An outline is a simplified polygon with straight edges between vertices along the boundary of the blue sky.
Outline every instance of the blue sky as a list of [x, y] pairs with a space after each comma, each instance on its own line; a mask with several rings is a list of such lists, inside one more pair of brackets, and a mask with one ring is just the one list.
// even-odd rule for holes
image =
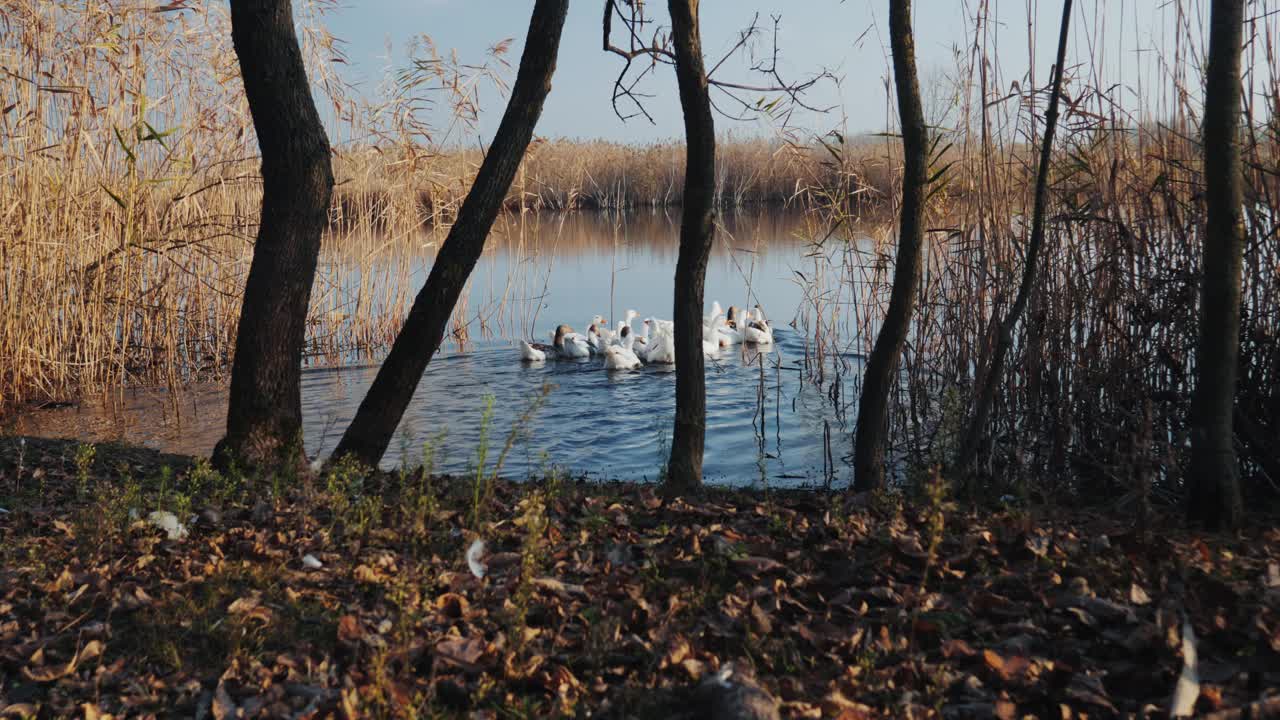
[[[825, 116], [799, 112], [792, 123], [817, 132], [841, 127], [850, 132], [879, 131], [887, 127], [887, 2], [883, 0], [703, 0], [701, 14], [703, 41], [709, 64], [715, 63], [757, 12], [765, 28], [772, 26], [771, 16], [780, 15], [780, 68], [788, 77], [799, 79], [826, 67], [840, 79], [839, 83], [824, 83], [807, 97], [812, 105], [837, 107]], [[461, 61], [482, 62], [487, 48], [504, 39], [513, 39], [510, 63], [517, 64], [533, 3], [514, 0], [347, 0], [327, 18], [330, 30], [346, 42], [347, 77], [368, 89], [376, 86], [386, 68], [404, 66], [408, 42], [415, 36], [429, 35], [441, 50], [456, 50]], [[552, 90], [537, 132], [543, 136], [640, 142], [677, 138], [683, 133], [673, 71], [665, 67], [646, 80], [647, 106], [656, 123], [637, 118], [624, 122], [615, 116], [609, 101], [612, 83], [621, 67], [621, 58], [604, 53], [600, 48], [603, 0], [572, 1]], [[1120, 103], [1132, 102], [1141, 82], [1149, 94], [1168, 31], [1174, 21], [1174, 4], [1164, 0], [1078, 0], [1069, 62], [1082, 73], [1101, 66], [1105, 83], [1123, 82], [1126, 89], [1116, 90]], [[1001, 87], [1022, 79], [1029, 67], [1028, 15], [1035, 19], [1035, 72], [1039, 85], [1047, 82], [1062, 5], [1058, 0], [991, 0], [998, 26]], [[953, 51], [966, 52], [976, 0], [917, 0], [914, 4], [918, 62], [925, 93], [956, 67]], [[481, 137], [487, 139], [496, 127], [506, 100], [490, 89], [482, 95]], [[758, 123], [743, 123], [717, 117], [717, 131], [751, 135], [768, 131]], [[732, 81], [760, 84], [742, 62], [726, 64], [717, 77]], [[648, 10], [665, 24], [665, 2], [648, 0]], [[1193, 12], [1208, 4], [1203, 0], [1187, 1]], [[1192, 16], [1188, 21], [1199, 32], [1201, 20]], [[768, 36], [762, 36], [761, 50], [767, 50]]]

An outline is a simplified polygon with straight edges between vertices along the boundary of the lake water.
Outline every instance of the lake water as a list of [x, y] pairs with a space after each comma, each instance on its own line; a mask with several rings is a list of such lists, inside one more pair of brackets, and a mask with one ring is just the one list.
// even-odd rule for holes
[[[471, 472], [484, 445], [490, 471], [510, 436], [515, 437], [501, 474], [520, 478], [553, 467], [601, 479], [657, 479], [665, 461], [674, 401], [673, 366], [651, 366], [632, 372], [606, 372], [600, 361], [521, 363], [516, 338], [546, 340], [557, 323], [567, 323], [584, 333], [588, 319], [597, 313], [616, 321], [628, 310], [670, 319], [678, 236], [678, 212], [659, 211], [622, 216], [586, 213], [504, 217], [474, 275], [463, 317], [467, 341], [450, 338], [429, 366], [382, 466], [418, 463], [426, 447], [434, 450], [434, 469], [445, 472]], [[732, 346], [707, 363], [708, 424], [705, 463], [706, 480], [720, 484], [794, 486], [848, 481], [854, 402], [853, 379], [860, 375], [861, 357], [848, 351], [834, 356], [843, 372], [815, 384], [806, 362], [805, 313], [812, 309], [804, 278], [813, 278], [813, 250], [801, 216], [784, 213], [725, 214], [707, 274], [706, 301], [742, 307], [761, 304], [776, 329], [774, 347]], [[208, 454], [224, 428], [225, 390], [217, 385], [191, 387], [175, 397], [163, 390], [131, 389], [72, 408], [34, 412], [16, 419], [9, 431], [96, 441], [119, 439], [173, 452]], [[331, 452], [377, 370], [369, 363], [306, 368], [302, 386], [306, 448], [311, 455]], [[415, 292], [430, 265], [432, 249], [427, 241], [405, 283]], [[517, 421], [548, 386], [543, 406], [523, 424]]]

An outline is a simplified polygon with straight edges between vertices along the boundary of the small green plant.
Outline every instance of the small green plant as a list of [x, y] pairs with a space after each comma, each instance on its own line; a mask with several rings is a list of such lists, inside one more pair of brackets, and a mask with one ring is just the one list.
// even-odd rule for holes
[[300, 429], [284, 449], [287, 458], [301, 459], [303, 462], [287, 462], [281, 463], [279, 468], [272, 476], [272, 501], [278, 503], [285, 500], [289, 492], [300, 487], [305, 463], [305, 445], [303, 433]]
[[82, 443], [76, 446], [74, 460], [76, 471], [76, 497], [82, 500], [86, 498], [90, 489], [90, 479], [92, 466], [96, 455], [95, 445]]
[[129, 525], [143, 514], [145, 495], [142, 484], [133, 478], [126, 466], [121, 466], [120, 479], [115, 481], [99, 478], [93, 488], [92, 502], [81, 509], [77, 516], [81, 534], [92, 541], [84, 546], [85, 551], [98, 549], [112, 544], [117, 537], [127, 532]]
[[895, 488], [883, 487], [871, 492], [868, 506], [871, 511], [882, 518], [895, 518], [901, 514], [904, 500], [901, 491]]
[[231, 477], [218, 472], [207, 458], [199, 458], [186, 474], [186, 482], [190, 493], [194, 496], [205, 497], [217, 503], [228, 503], [237, 500], [241, 489]]
[[370, 470], [352, 456], [346, 456], [329, 466], [325, 480], [325, 490], [333, 516], [334, 521], [342, 523], [344, 532], [356, 535], [366, 535], [380, 514], [382, 506], [382, 498], [369, 487]]
[[791, 525], [787, 518], [776, 512], [773, 512], [774, 508], [770, 498], [768, 508], [769, 512], [768, 517], [768, 530], [770, 535], [781, 540], [788, 540], [793, 537], [793, 533]]
[[434, 469], [438, 459], [442, 460], [443, 452], [447, 435], [447, 428], [442, 428], [433, 436], [428, 437], [423, 443], [421, 461], [421, 468], [424, 474], [429, 476], [434, 474]]
[[473, 529], [479, 530], [482, 497], [487, 493], [487, 484], [484, 470], [487, 458], [489, 431], [492, 418], [495, 396], [491, 393], [484, 396], [484, 406], [481, 417], [478, 444], [476, 452], [476, 463], [473, 487], [473, 493], [471, 523]]
[[511, 620], [512, 631], [509, 635], [514, 638], [515, 651], [518, 655], [523, 649], [525, 629], [534, 587], [534, 581], [539, 571], [541, 558], [544, 553], [545, 537], [549, 523], [546, 510], [546, 497], [543, 490], [539, 489], [529, 493], [520, 503], [521, 514], [513, 522], [524, 529], [524, 537], [522, 541], [520, 554], [521, 558], [520, 575], [513, 597]]
[[931, 471], [928, 482], [925, 486], [927, 548], [926, 566], [921, 583], [922, 592], [926, 587], [937, 558], [937, 554], [945, 533], [946, 514], [954, 509], [954, 504], [950, 498], [951, 491], [950, 484], [942, 477], [940, 466], [934, 466]]
[[169, 466], [161, 467], [157, 494], [155, 500], [155, 509], [169, 511], [184, 521], [190, 516], [194, 504], [193, 497], [190, 487], [178, 487], [175, 482], [173, 471]]
[[426, 539], [430, 532], [432, 519], [439, 510], [439, 501], [433, 483], [438, 448], [442, 448], [448, 431], [443, 429], [423, 442], [421, 464], [417, 470], [412, 472], [401, 472], [400, 505], [405, 524], [415, 537]]
[[670, 429], [672, 425], [672, 418], [659, 416], [652, 421], [651, 429], [654, 434], [656, 451], [658, 459], [657, 482], [661, 483], [665, 482], [668, 472], [668, 464], [670, 452]]
[[494, 397], [487, 394], [481, 422], [480, 442], [477, 452], [477, 463], [473, 494], [471, 526], [476, 531], [480, 530], [484, 510], [492, 494], [495, 483], [510, 452], [520, 437], [525, 435], [534, 417], [547, 400], [553, 388], [552, 384], [544, 383], [539, 390], [531, 399], [523, 412], [514, 421], [491, 473], [485, 475], [484, 468], [487, 453], [488, 431], [492, 416]]
[[27, 444], [26, 438], [19, 438], [18, 443], [17, 464], [15, 476], [15, 493], [17, 489], [17, 479], [21, 476], [25, 469], [25, 460]]
[[126, 526], [132, 519], [130, 515], [139, 511], [144, 503], [144, 489], [142, 483], [133, 477], [126, 467], [122, 467], [119, 485], [121, 489], [120, 503], [116, 507], [116, 513], [124, 518], [121, 525]]
[[[941, 545], [945, 532], [946, 514], [954, 510], [954, 503], [950, 500], [951, 489], [949, 484], [942, 475], [940, 467], [936, 465], [930, 470], [929, 478], [923, 488], [926, 503], [925, 508], [926, 513], [925, 530], [927, 544], [925, 566], [920, 583], [919, 597], [923, 597], [927, 591], [928, 585], [937, 562], [938, 551]], [[912, 610], [910, 641], [911, 646], [915, 647], [915, 630], [918, 623], [921, 609], [918, 603]]]

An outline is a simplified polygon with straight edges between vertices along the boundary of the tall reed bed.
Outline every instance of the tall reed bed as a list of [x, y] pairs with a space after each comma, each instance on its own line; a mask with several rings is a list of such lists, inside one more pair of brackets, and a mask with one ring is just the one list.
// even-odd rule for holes
[[7, 2], [3, 9], [7, 29], [0, 37], [0, 55], [6, 70], [0, 83], [8, 104], [0, 121], [4, 151], [0, 163], [0, 194], [5, 218], [0, 224], [0, 406], [28, 400], [57, 399], [79, 385], [121, 382], [142, 374], [176, 376], [225, 360], [238, 309], [237, 287], [242, 274], [256, 187], [247, 160], [256, 152], [246, 132], [249, 121], [237, 94], [235, 59], [229, 48], [228, 19], [223, 11], [160, 13], [143, 4], [66, 2]]
[[[140, 382], [176, 385], [204, 374], [221, 372], [231, 357], [244, 277], [251, 257], [261, 193], [256, 142], [243, 96], [225, 3], [200, 0], [164, 4], [131, 0], [85, 3], [78, 0], [8, 0], [0, 4], [5, 30], [0, 36], [0, 148], [0, 412], [26, 403], [69, 400], [84, 390]], [[387, 342], [404, 312], [411, 253], [431, 242], [416, 237], [391, 253], [384, 252], [385, 236], [368, 229], [387, 226], [379, 208], [357, 205], [361, 220], [351, 224], [339, 205], [314, 294], [307, 354], [318, 359], [346, 358]], [[322, 22], [334, 0], [297, 0], [294, 9], [315, 92], [335, 138], [378, 137], [383, 144], [406, 143], [426, 130], [407, 109], [420, 101], [419, 93], [456, 88], [447, 98], [461, 114], [472, 99], [460, 86], [457, 63], [426, 63], [376, 99], [353, 96], [330, 68], [341, 52]], [[390, 226], [402, 232], [423, 226], [416, 214], [411, 220], [391, 218]], [[348, 185], [370, 168], [341, 162]], [[387, 183], [401, 182], [400, 168], [378, 168]], [[417, 57], [429, 59], [432, 48], [420, 43]]]
[[[664, 142], [636, 145], [608, 141], [540, 138], [534, 142], [506, 199], [506, 209], [516, 211], [631, 209], [680, 206], [686, 153], [682, 142]], [[728, 134], [717, 142], [717, 202], [723, 209], [798, 203], [806, 185], [843, 186], [850, 201], [864, 208], [882, 205], [889, 199], [896, 179], [892, 158], [882, 141], [867, 137], [853, 138], [836, 158], [828, 140], [787, 137], [736, 137]], [[450, 221], [479, 167], [482, 152], [476, 149], [441, 150], [425, 155], [416, 147], [345, 148], [336, 159], [338, 177], [346, 181], [335, 190], [339, 221], [353, 226], [368, 221], [374, 229], [384, 230]]]
[[[1034, 494], [1062, 491], [1108, 497], [1179, 493], [1188, 435], [1198, 324], [1200, 256], [1205, 218], [1198, 123], [1199, 57], [1203, 57], [1201, 5], [1174, 1], [1160, 11], [1175, 14], [1177, 33], [1155, 50], [1163, 54], [1162, 70], [1127, 86], [1104, 83], [1102, 59], [1077, 57], [1068, 72], [1068, 106], [1052, 158], [1051, 199], [1043, 274], [1019, 330], [990, 431], [993, 440], [988, 468], [1006, 492]], [[1049, 76], [1013, 78], [1023, 90], [1010, 95], [994, 50], [1001, 32], [989, 2], [972, 5], [971, 45], [960, 69], [956, 104], [939, 118], [939, 145], [933, 163], [939, 189], [930, 206], [929, 253], [894, 406], [895, 453], [907, 469], [952, 459], [974, 386], [992, 351], [997, 324], [1014, 298], [1029, 230], [1030, 189]], [[1250, 101], [1244, 142], [1248, 189], [1245, 289], [1237, 430], [1249, 491], [1273, 496], [1280, 485], [1280, 246], [1280, 127], [1275, 42], [1280, 24], [1274, 1], [1253, 2], [1246, 59]], [[844, 357], [869, 350], [888, 301], [893, 228], [870, 233], [875, 242], [861, 245], [846, 187], [818, 181], [807, 189], [815, 208], [812, 235], [851, 240], [814, 272], [800, 326], [811, 338], [812, 382], [825, 383], [827, 373], [854, 372]], [[1086, 11], [1075, 33], [1101, 45], [1109, 32], [1133, 32], [1133, 27], [1108, 28]]]

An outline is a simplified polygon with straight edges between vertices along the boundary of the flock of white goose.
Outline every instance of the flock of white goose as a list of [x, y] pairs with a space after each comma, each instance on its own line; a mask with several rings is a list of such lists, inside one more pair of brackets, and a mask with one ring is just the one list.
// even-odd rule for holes
[[[640, 314], [634, 310], [627, 310], [625, 320], [618, 321], [616, 328], [610, 329], [605, 318], [597, 314], [590, 320], [586, 334], [577, 333], [569, 325], [561, 324], [556, 327], [550, 344], [520, 341], [521, 359], [528, 362], [586, 359], [595, 356], [603, 356], [605, 370], [632, 370], [647, 364], [675, 364], [674, 322], [648, 317], [636, 328], [631, 324]], [[774, 342], [772, 328], [759, 304], [755, 305], [754, 311], [741, 310], [731, 305], [726, 314], [717, 300], [703, 322], [703, 354], [712, 358], [723, 348], [741, 344], [770, 345]]]

